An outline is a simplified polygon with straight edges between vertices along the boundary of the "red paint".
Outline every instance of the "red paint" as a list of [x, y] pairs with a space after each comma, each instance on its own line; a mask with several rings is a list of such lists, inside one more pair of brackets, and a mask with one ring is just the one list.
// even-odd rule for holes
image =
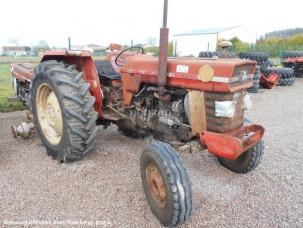
[[262, 138], [264, 133], [264, 129], [261, 125], [248, 124], [250, 125], [245, 125], [233, 131], [225, 133], [217, 133], [205, 131], [200, 134], [200, 140], [202, 144], [206, 145], [208, 152], [216, 156], [226, 158], [232, 160], [236, 159], [244, 152], [258, 143]]
[[17, 63], [18, 64], [12, 64], [11, 67], [11, 72], [14, 77], [24, 82], [25, 81], [30, 82], [34, 71], [34, 65], [26, 63], [25, 64], [21, 64]]
[[[235, 69], [244, 65], [251, 65], [249, 74], [253, 74], [255, 69], [256, 63], [252, 61], [242, 60], [219, 60], [213, 59], [205, 60], [194, 58], [170, 58], [168, 61], [167, 83], [165, 84], [168, 86], [187, 89], [191, 89], [205, 91], [228, 92], [233, 92], [249, 88], [253, 85], [252, 79], [247, 81], [247, 82], [234, 86], [232, 84], [219, 82], [203, 82], [197, 78], [198, 73], [201, 67], [206, 64], [210, 65], [214, 70], [214, 76], [219, 77], [230, 78], [234, 76]], [[136, 76], [138, 80], [142, 83], [157, 85], [158, 81], [158, 58], [146, 55], [127, 56], [127, 63], [120, 70], [122, 77], [129, 77]], [[133, 86], [129, 83], [123, 83], [123, 89], [124, 93], [130, 93], [131, 90], [133, 94], [137, 92], [130, 89]], [[186, 73], [177, 72], [177, 66], [179, 65], [188, 66], [188, 72]], [[131, 101], [132, 96], [128, 94], [128, 99], [125, 100], [125, 104], [129, 105]]]
[[267, 77], [266, 77], [262, 74], [261, 73], [260, 81], [261, 82], [259, 82], [262, 87], [269, 89], [271, 89], [276, 86], [279, 79], [279, 75], [277, 73], [273, 72]]
[[100, 82], [94, 62], [91, 56], [90, 52], [86, 51], [78, 52], [56, 51], [48, 51], [50, 52], [46, 52], [41, 61], [41, 62], [49, 60], [53, 60], [64, 61], [68, 63], [69, 64], [74, 64], [76, 65], [78, 70], [80, 71], [84, 71], [84, 76], [86, 80], [86, 81], [90, 83], [90, 92], [96, 99], [95, 105], [94, 106], [95, 110], [99, 113], [100, 117], [102, 116], [102, 96]]
[[[215, 77], [230, 78], [234, 76], [237, 69], [248, 65], [250, 70], [249, 74], [253, 74], [255, 69], [256, 63], [252, 61], [235, 59], [231, 60], [227, 60], [188, 58], [169, 58], [167, 68], [167, 81], [166, 86], [204, 91], [225, 92], [233, 92], [243, 90], [252, 86], [252, 80], [233, 85], [228, 83], [218, 82], [202, 82], [197, 76], [201, 66], [208, 64], [213, 68]], [[121, 74], [123, 91], [124, 105], [130, 105], [134, 94], [137, 93], [142, 83], [158, 86], [158, 58], [146, 55], [137, 54], [132, 52], [124, 54], [126, 64], [121, 68], [114, 63], [115, 58], [119, 52], [113, 52], [108, 55], [106, 59], [111, 62], [115, 70]], [[241, 127], [231, 132], [223, 133], [217, 133], [205, 131], [200, 134], [201, 143], [208, 147], [209, 152], [217, 156], [224, 157], [230, 159], [235, 159], [245, 151], [259, 142], [264, 134], [264, 130], [262, 126], [256, 125], [244, 125]], [[53, 60], [64, 61], [70, 64], [75, 64], [80, 71], [84, 71], [84, 77], [90, 84], [90, 93], [96, 98], [95, 109], [102, 118], [102, 93], [99, 79], [94, 62], [89, 52], [50, 51], [43, 56], [42, 61]], [[31, 78], [32, 74], [28, 71], [19, 69], [17, 65], [14, 68], [17, 76], [26, 79]], [[188, 66], [188, 72], [177, 72], [177, 65]], [[269, 77], [269, 81], [274, 75]]]
[[303, 63], [303, 57], [296, 57], [292, 58], [287, 58], [282, 61], [285, 63]]

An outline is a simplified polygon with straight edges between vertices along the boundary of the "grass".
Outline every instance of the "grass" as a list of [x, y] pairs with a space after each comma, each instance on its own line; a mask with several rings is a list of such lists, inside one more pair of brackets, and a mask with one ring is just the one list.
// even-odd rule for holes
[[10, 65], [8, 64], [4, 64], [0, 63], [0, 112], [8, 112], [25, 109], [25, 107], [22, 102], [18, 101], [14, 102], [8, 100], [8, 96], [9, 97], [14, 95], [14, 91], [12, 87], [11, 82]]
[[281, 64], [281, 58], [279, 57], [274, 57], [270, 58], [271, 62], [276, 66], [280, 66]]

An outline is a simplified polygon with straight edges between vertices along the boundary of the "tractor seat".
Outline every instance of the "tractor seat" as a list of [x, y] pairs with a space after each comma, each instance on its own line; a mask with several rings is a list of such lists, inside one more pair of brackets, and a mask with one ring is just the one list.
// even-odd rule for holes
[[99, 76], [101, 76], [111, 80], [120, 80], [121, 78], [120, 74], [117, 73], [114, 69], [112, 65], [109, 61], [103, 60], [98, 60], [94, 62]]

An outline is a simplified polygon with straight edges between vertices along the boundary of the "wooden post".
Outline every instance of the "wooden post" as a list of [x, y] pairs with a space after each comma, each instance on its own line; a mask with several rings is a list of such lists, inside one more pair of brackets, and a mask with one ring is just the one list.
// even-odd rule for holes
[[189, 94], [189, 103], [190, 117], [192, 133], [195, 135], [199, 134], [203, 131], [207, 130], [206, 115], [205, 107], [204, 92], [202, 91], [190, 90], [188, 94]]

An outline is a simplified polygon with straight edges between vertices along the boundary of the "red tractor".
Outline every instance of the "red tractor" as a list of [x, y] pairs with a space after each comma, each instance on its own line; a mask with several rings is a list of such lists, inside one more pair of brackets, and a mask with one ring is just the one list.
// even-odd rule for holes
[[160, 58], [144, 54], [144, 49], [140, 47], [132, 47], [119, 52], [112, 51], [104, 61], [94, 61], [90, 53], [81, 51], [49, 51], [43, 57], [39, 65], [34, 68], [15, 64], [11, 70], [15, 78], [15, 87], [21, 98], [28, 103], [32, 111], [37, 130], [49, 155], [61, 162], [77, 160], [93, 149], [96, 141], [97, 125], [103, 125], [105, 128], [112, 124], [117, 125], [121, 131], [130, 136], [137, 137], [152, 136], [160, 141], [147, 146], [142, 153], [140, 166], [144, 190], [152, 212], [164, 226], [177, 226], [183, 223], [189, 218], [192, 208], [191, 186], [185, 169], [178, 155], [170, 144], [174, 142], [185, 143], [198, 140], [202, 148], [215, 155], [223, 166], [237, 173], [246, 173], [257, 167], [261, 160], [264, 148], [262, 140], [265, 128], [244, 120], [244, 106], [249, 106], [250, 100], [246, 93], [246, 89], [252, 86], [252, 79], [256, 65], [254, 61], [234, 59], [168, 58], [168, 30], [166, 26], [167, 0], [164, 2], [164, 22], [160, 36]]

